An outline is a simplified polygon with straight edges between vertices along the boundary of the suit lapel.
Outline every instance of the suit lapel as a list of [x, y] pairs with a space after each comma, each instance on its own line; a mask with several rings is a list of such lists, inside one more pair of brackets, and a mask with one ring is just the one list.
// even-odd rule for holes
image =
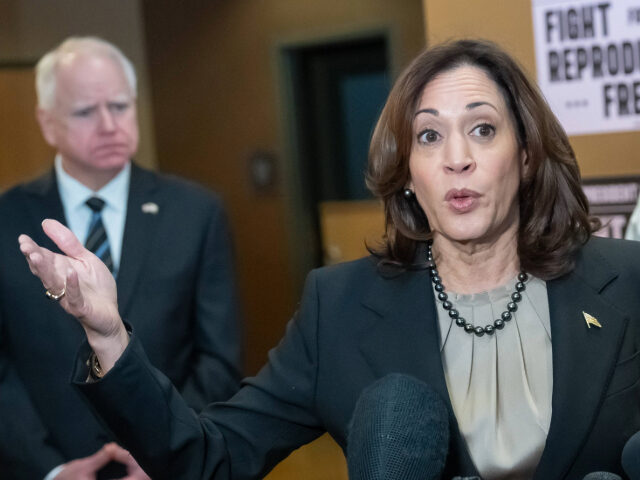
[[[120, 265], [117, 280], [118, 296], [121, 314], [125, 316], [142, 268], [146, 260], [149, 251], [155, 237], [159, 218], [162, 213], [161, 205], [157, 196], [157, 180], [154, 175], [132, 164], [125, 227], [123, 237]], [[148, 205], [156, 204], [156, 212], [148, 208], [143, 211], [143, 205]]]
[[66, 225], [67, 223], [59, 193], [54, 169], [52, 169], [41, 177], [32, 182], [25, 185], [25, 190], [30, 201], [25, 205], [26, 213], [32, 220], [34, 230], [30, 233], [36, 242], [54, 251], [60, 251], [44, 233], [40, 225], [44, 219], [51, 218], [56, 220]]
[[[60, 252], [59, 248], [47, 237], [42, 228], [41, 224], [44, 219], [50, 218], [67, 225], [67, 221], [57, 185], [55, 170], [51, 168], [49, 172], [33, 181], [24, 185], [25, 200], [20, 207], [24, 209], [24, 215], [28, 220], [25, 224], [29, 230], [20, 233], [27, 233], [40, 245], [55, 252]], [[72, 321], [72, 317], [61, 308], [56, 308], [47, 309], [47, 320], [45, 329], [43, 334], [49, 334], [54, 335], [59, 344], [57, 344], [61, 352], [74, 351], [84, 335], [78, 322]], [[24, 295], [28, 295], [32, 292], [42, 292], [42, 285], [38, 278], [29, 273], [26, 263], [24, 263], [24, 270], [20, 277], [25, 286]], [[50, 332], [49, 328], [56, 330]]]
[[409, 374], [423, 381], [435, 389], [444, 401], [449, 410], [451, 441], [449, 458], [455, 460], [447, 462], [447, 469], [444, 473], [449, 476], [458, 475], [462, 472], [477, 473], [455, 419], [444, 375], [440, 349], [440, 339], [435, 302], [427, 270], [405, 272], [393, 278], [377, 277], [373, 288], [369, 290], [363, 300], [363, 305], [378, 316], [361, 341], [360, 350], [377, 378], [392, 372]]
[[[547, 283], [552, 335], [553, 367], [552, 420], [544, 451], [534, 478], [538, 480], [565, 477], [586, 439], [594, 422], [617, 360], [619, 350], [628, 320], [627, 316], [601, 294], [605, 287], [616, 280], [617, 275], [597, 252], [592, 243], [584, 247], [574, 272]], [[602, 328], [587, 327], [583, 311], [597, 318]]]

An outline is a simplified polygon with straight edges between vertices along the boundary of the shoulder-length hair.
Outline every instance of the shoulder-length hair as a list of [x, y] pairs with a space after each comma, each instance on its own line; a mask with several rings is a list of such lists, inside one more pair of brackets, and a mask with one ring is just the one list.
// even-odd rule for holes
[[518, 236], [518, 251], [521, 268], [545, 280], [555, 278], [573, 269], [576, 252], [600, 226], [599, 220], [589, 217], [588, 202], [582, 190], [578, 164], [565, 132], [534, 83], [530, 81], [516, 61], [495, 44], [487, 41], [465, 39], [442, 44], [425, 50], [405, 69], [394, 85], [375, 128], [370, 146], [367, 185], [374, 194], [383, 200], [385, 213], [385, 233], [382, 244], [369, 250], [379, 257], [382, 264], [411, 268], [422, 262], [416, 259], [419, 245], [432, 237], [429, 222], [414, 196], [408, 199], [403, 195], [410, 178], [409, 163], [413, 139], [413, 118], [424, 87], [439, 74], [466, 65], [480, 67], [497, 84], [513, 117], [519, 147], [526, 152], [529, 166], [519, 188], [520, 222]]

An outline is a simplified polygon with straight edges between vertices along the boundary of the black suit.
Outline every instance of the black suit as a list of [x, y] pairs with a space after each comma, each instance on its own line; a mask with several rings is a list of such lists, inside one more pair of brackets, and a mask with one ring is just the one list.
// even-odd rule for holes
[[[327, 431], [345, 449], [348, 423], [356, 401], [362, 389], [376, 379], [394, 371], [410, 374], [432, 385], [449, 404], [452, 428], [445, 477], [477, 474], [450, 407], [441, 358], [435, 304], [427, 271], [410, 271], [393, 276], [381, 276], [372, 258], [314, 271], [309, 276], [300, 309], [290, 323], [284, 340], [270, 354], [269, 362], [257, 377], [249, 379], [229, 403], [211, 406], [198, 416], [186, 408], [159, 373], [150, 369], [135, 331], [128, 349], [103, 380], [89, 385], [83, 382], [87, 372], [82, 362], [89, 355], [86, 344], [76, 360], [75, 380], [102, 417], [155, 480], [184, 478], [247, 479], [260, 477], [293, 449]], [[547, 283], [552, 332], [553, 368], [552, 420], [545, 448], [535, 475], [535, 480], [580, 479], [590, 471], [609, 471], [621, 474], [620, 453], [627, 439], [640, 427], [640, 243], [593, 238], [581, 251], [574, 272]], [[597, 318], [603, 328], [587, 328], [583, 311]], [[144, 410], [129, 407], [144, 404]]]
[[[209, 402], [229, 398], [239, 387], [241, 343], [229, 234], [225, 214], [217, 198], [204, 189], [188, 182], [148, 171], [132, 165], [127, 212], [117, 284], [121, 314], [135, 327], [152, 363], [171, 379], [190, 406], [199, 409]], [[44, 296], [42, 284], [30, 273], [17, 244], [18, 235], [25, 232], [45, 247], [57, 250], [43, 233], [40, 224], [44, 218], [54, 218], [64, 223], [64, 215], [53, 171], [36, 181], [13, 188], [0, 198], [0, 478], [42, 478], [52, 467], [67, 461], [92, 454], [113, 437], [97, 420], [84, 400], [68, 383], [68, 365], [73, 359], [84, 334], [78, 322]], [[144, 203], [156, 203], [157, 213], [142, 210]]]

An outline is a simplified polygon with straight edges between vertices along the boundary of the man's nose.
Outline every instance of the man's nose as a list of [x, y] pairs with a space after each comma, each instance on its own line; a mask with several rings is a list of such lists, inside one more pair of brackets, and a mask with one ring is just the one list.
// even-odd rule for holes
[[99, 109], [99, 127], [101, 131], [107, 132], [111, 132], [115, 130], [116, 124], [115, 119], [113, 115], [106, 106]]

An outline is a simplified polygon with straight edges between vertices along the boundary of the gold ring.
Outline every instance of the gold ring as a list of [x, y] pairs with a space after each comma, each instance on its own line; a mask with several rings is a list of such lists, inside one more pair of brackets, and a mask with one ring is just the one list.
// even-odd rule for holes
[[53, 293], [48, 289], [45, 291], [45, 295], [50, 299], [52, 300], [59, 301], [66, 293], [66, 284], [58, 295]]

